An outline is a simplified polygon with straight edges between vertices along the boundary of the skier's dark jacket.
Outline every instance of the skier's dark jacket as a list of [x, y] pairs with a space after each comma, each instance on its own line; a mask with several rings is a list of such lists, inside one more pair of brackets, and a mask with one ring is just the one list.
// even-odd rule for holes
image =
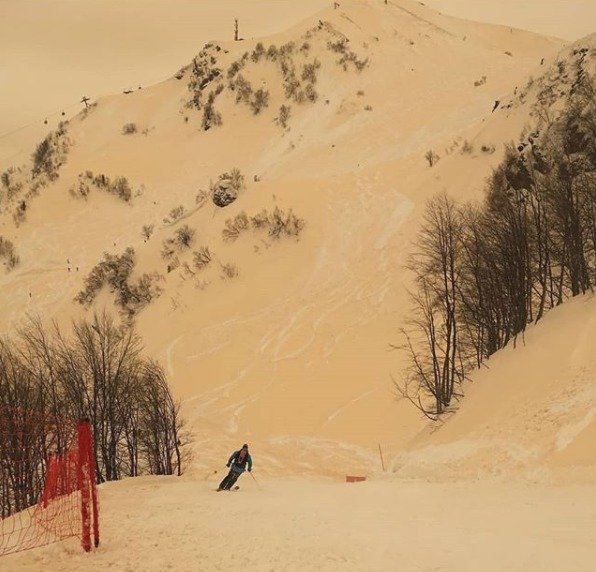
[[236, 462], [241, 451], [242, 450], [236, 450], [230, 457], [228, 461], [227, 466], [231, 468], [235, 473], [241, 473], [245, 471], [247, 466], [247, 464], [249, 472], [252, 468], [252, 458], [248, 452], [242, 464], [239, 464]]

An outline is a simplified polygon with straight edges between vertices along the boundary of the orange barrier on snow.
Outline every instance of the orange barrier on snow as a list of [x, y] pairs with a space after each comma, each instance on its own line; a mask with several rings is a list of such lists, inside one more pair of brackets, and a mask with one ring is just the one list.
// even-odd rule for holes
[[350, 483], [357, 482], [365, 481], [366, 480], [366, 476], [352, 476], [346, 475], [346, 482]]
[[92, 434], [89, 420], [77, 421], [55, 417], [50, 414], [0, 405], [0, 556], [45, 545], [71, 537], [79, 537], [83, 548], [86, 552], [99, 545], [99, 516]]

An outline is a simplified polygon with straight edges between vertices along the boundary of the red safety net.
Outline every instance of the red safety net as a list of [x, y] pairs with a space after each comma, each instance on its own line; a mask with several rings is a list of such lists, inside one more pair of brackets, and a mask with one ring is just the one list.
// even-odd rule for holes
[[79, 537], [85, 550], [90, 551], [92, 544], [99, 546], [98, 506], [91, 427], [88, 421], [75, 422], [40, 413], [0, 406], [0, 556], [41, 546], [72, 537]]

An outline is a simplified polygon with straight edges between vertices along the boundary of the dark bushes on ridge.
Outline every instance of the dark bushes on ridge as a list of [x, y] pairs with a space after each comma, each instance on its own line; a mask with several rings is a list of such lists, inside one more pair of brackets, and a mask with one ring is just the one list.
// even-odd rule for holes
[[91, 305], [99, 292], [104, 286], [108, 286], [115, 295], [115, 303], [127, 316], [132, 317], [161, 293], [158, 283], [162, 278], [157, 274], [143, 274], [136, 282], [131, 280], [131, 275], [136, 262], [134, 248], [128, 247], [122, 255], [113, 255], [105, 252], [102, 260], [96, 265], [85, 279], [85, 288], [77, 294], [75, 300], [86, 307]]

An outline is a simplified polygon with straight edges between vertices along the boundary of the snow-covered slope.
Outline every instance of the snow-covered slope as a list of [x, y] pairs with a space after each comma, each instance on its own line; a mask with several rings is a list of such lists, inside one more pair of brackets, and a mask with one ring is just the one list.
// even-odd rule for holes
[[590, 572], [594, 545], [592, 523], [596, 517], [595, 486], [556, 487], [543, 485], [474, 483], [379, 482], [354, 484], [283, 480], [262, 480], [260, 490], [248, 476], [241, 479], [241, 489], [233, 493], [215, 493], [213, 481], [163, 478], [134, 479], [100, 486], [102, 505], [102, 543], [96, 553], [84, 554], [74, 540], [2, 559], [2, 569], [8, 572], [35, 572], [39, 570], [144, 570], [151, 572], [171, 569], [183, 572], [202, 570], [280, 570], [298, 572], [307, 570], [342, 571], [398, 570], [408, 572], [425, 570], [484, 571], [491, 572], [532, 570]]
[[532, 327], [513, 344], [493, 356], [482, 370], [476, 372], [465, 389], [466, 396], [457, 412], [441, 426], [422, 432], [395, 461], [393, 469], [399, 475], [434, 476], [438, 478], [455, 479], [478, 476], [521, 476], [539, 480], [586, 480], [593, 482], [596, 476], [596, 351], [596, 300], [592, 294], [575, 299], [550, 312], [542, 322]]
[[[208, 45], [180, 74], [151, 88], [101, 99], [97, 106], [71, 120], [66, 136], [71, 143], [56, 181], [27, 202], [26, 219], [16, 230], [11, 220], [18, 198], [2, 217], [0, 231], [15, 243], [22, 265], [0, 278], [3, 298], [7, 301], [0, 325], [7, 332], [29, 312], [64, 322], [83, 311], [73, 300], [104, 251], [119, 255], [129, 246], [136, 250], [136, 274], [158, 272], [163, 294], [138, 314], [138, 327], [150, 353], [166, 364], [173, 389], [185, 402], [185, 413], [199, 433], [207, 431], [214, 449], [231, 436], [266, 442], [274, 456], [290, 444], [328, 452], [325, 440], [362, 446], [358, 459], [375, 453], [379, 441], [390, 451], [409, 440], [421, 427], [415, 411], [396, 405], [391, 375], [400, 373], [399, 357], [387, 348], [397, 341], [407, 303], [403, 265], [425, 198], [446, 188], [458, 197], [479, 196], [484, 179], [499, 160], [504, 144], [521, 131], [525, 117], [490, 132], [496, 153], [465, 157], [458, 152], [464, 138], [480, 133], [488, 121], [503, 121], [490, 113], [494, 102], [526, 82], [527, 75], [555, 56], [562, 43], [529, 33], [455, 20], [408, 0], [388, 5], [371, 0], [364, 2], [347, 1], [262, 42], [269, 55], [259, 51], [256, 41]], [[248, 230], [232, 241], [222, 236], [226, 221], [244, 213], [249, 217], [277, 208], [300, 216], [305, 225], [299, 237], [275, 240], [262, 230]], [[223, 172], [237, 166], [246, 177], [247, 186], [234, 203], [223, 209], [195, 200]], [[95, 187], [86, 198], [74, 198], [89, 171], [109, 177], [127, 176], [134, 194], [128, 203]], [[163, 243], [185, 224], [195, 231], [193, 246], [180, 254], [176, 269], [162, 258]], [[254, 93], [260, 88], [269, 91], [269, 105], [256, 116], [246, 102], [236, 102], [241, 73]], [[202, 131], [205, 105], [212, 91], [223, 125]], [[213, 253], [213, 262], [203, 272], [195, 270], [192, 252], [203, 245]], [[432, 147], [443, 159], [431, 170], [423, 156]], [[292, 108], [286, 130], [276, 120], [283, 104]], [[164, 222], [179, 205], [185, 209], [181, 220]], [[238, 276], [222, 281], [226, 264], [236, 267]], [[201, 110], [185, 104], [201, 90]], [[112, 297], [104, 291], [95, 306], [111, 305]], [[149, 240], [141, 233], [143, 225], [155, 225]], [[123, 134], [125, 124], [135, 123], [137, 133]], [[190, 82], [204, 85], [189, 92]]]
[[[194, 435], [194, 461], [184, 478], [140, 478], [101, 486], [104, 543], [97, 554], [86, 556], [68, 542], [2, 560], [6, 570], [71, 569], [244, 569], [441, 570], [587, 570], [595, 544], [590, 526], [596, 514], [594, 487], [552, 483], [595, 480], [594, 465], [594, 298], [589, 295], [558, 308], [473, 376], [460, 410], [438, 428], [430, 429], [414, 408], [397, 400], [392, 378], [402, 370], [399, 353], [390, 351], [407, 312], [408, 277], [403, 268], [426, 199], [443, 189], [459, 199], [480, 197], [483, 183], [502, 157], [504, 147], [532, 123], [532, 108], [545, 82], [558, 81], [556, 58], [572, 65], [578, 48], [588, 48], [588, 62], [594, 62], [594, 35], [566, 49], [561, 41], [517, 30], [457, 20], [412, 1], [345, 0], [299, 22], [309, 9], [293, 15], [291, 28], [260, 40], [269, 57], [257, 47], [259, 39], [211, 44], [168, 80], [129, 94], [104, 97], [87, 113], [71, 118], [63, 142], [68, 148], [56, 181], [27, 196], [28, 183], [0, 208], [0, 234], [12, 240], [22, 261], [12, 272], [0, 274], [0, 331], [11, 334], [29, 312], [63, 324], [94, 309], [114, 309], [114, 295], [104, 288], [89, 310], [72, 301], [105, 250], [115, 255], [134, 247], [136, 264], [132, 279], [156, 272], [162, 293], [135, 316], [149, 353], [163, 363]], [[228, 451], [249, 440], [261, 489], [245, 475], [238, 494], [214, 494]], [[274, 238], [264, 222], [225, 236], [226, 221], [273, 211], [293, 212], [305, 222], [298, 236]], [[247, 181], [235, 202], [222, 209], [204, 198], [211, 181], [238, 167]], [[163, 257], [164, 244], [186, 225], [195, 232], [189, 249], [177, 249], [178, 262]], [[128, 178], [133, 195], [125, 202], [86, 175]], [[216, 91], [215, 108], [223, 124], [202, 130], [205, 104]], [[541, 485], [473, 482], [479, 476], [530, 477]], [[17, 146], [0, 170], [25, 164], [33, 148]], [[189, 83], [205, 81], [199, 109], [188, 107]], [[269, 91], [268, 105], [255, 115], [249, 104], [258, 88]], [[235, 99], [240, 91], [235, 62], [252, 89], [247, 103]], [[301, 102], [286, 91], [291, 69], [305, 94]], [[339, 484], [346, 474], [366, 474], [377, 482], [352, 485]], [[210, 249], [211, 263], [199, 269], [192, 254], [202, 246]], [[18, 228], [12, 218], [23, 199], [28, 207]], [[423, 157], [432, 148], [441, 159], [432, 169]], [[378, 444], [392, 468], [382, 476]], [[285, 128], [279, 118], [281, 105], [292, 108]], [[274, 12], [262, 30], [276, 31]], [[466, 140], [473, 151], [461, 153]]]

